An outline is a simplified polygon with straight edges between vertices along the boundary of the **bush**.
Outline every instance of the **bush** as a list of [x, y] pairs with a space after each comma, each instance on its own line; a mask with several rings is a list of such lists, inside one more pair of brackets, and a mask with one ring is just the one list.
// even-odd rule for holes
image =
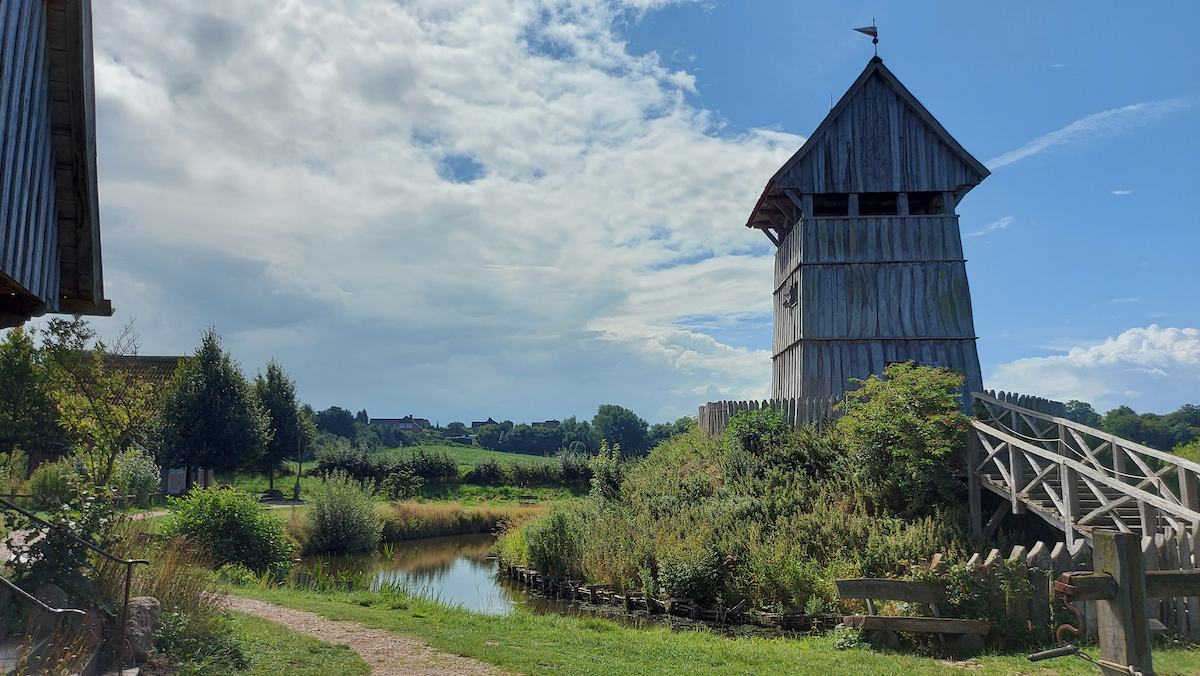
[[403, 465], [392, 470], [384, 480], [380, 489], [392, 500], [409, 498], [417, 496], [425, 482], [423, 478], [414, 474], [411, 470]]
[[70, 502], [75, 495], [77, 486], [82, 482], [84, 474], [75, 458], [64, 457], [55, 462], [43, 463], [34, 471], [29, 481], [29, 489], [35, 508], [50, 511], [62, 504]]
[[505, 485], [509, 480], [510, 472], [499, 462], [493, 458], [484, 458], [476, 462], [464, 477], [464, 482], [479, 485], [486, 485], [490, 486]]
[[837, 406], [845, 415], [836, 422], [836, 430], [860, 474], [875, 487], [875, 497], [891, 511], [907, 516], [929, 515], [937, 505], [961, 504], [965, 489], [964, 482], [956, 476], [956, 448], [962, 448], [966, 433], [966, 418], [961, 412], [958, 390], [964, 380], [961, 375], [943, 368], [919, 367], [913, 362], [891, 364], [885, 370], [885, 380], [873, 375], [866, 381], [855, 380], [861, 385], [859, 390], [848, 392], [846, 401]]
[[619, 497], [625, 474], [621, 459], [620, 446], [615, 444], [610, 450], [606, 440], [601, 445], [596, 457], [589, 462], [592, 473], [591, 484], [591, 494], [597, 498], [613, 500]]
[[161, 469], [150, 455], [140, 450], [135, 449], [124, 452], [116, 459], [113, 474], [113, 482], [122, 495], [132, 495], [132, 502], [136, 507], [144, 508], [149, 506], [153, 498], [159, 491], [161, 483]]
[[406, 463], [407, 469], [429, 483], [450, 482], [458, 479], [458, 463], [444, 451], [416, 448]]
[[386, 465], [386, 460], [372, 455], [363, 447], [353, 447], [347, 439], [336, 438], [331, 442], [320, 446], [316, 453], [317, 464], [316, 473], [325, 476], [340, 471], [359, 481], [370, 480], [379, 480], [387, 475], [391, 467]]
[[360, 483], [342, 471], [334, 471], [310, 493], [308, 517], [310, 526], [304, 546], [306, 552], [315, 553], [332, 552], [359, 553], [373, 551], [380, 539], [382, 524], [376, 513], [372, 495], [374, 486], [371, 481]]
[[752, 455], [761, 455], [769, 449], [781, 444], [791, 430], [782, 413], [768, 409], [740, 412], [731, 419], [723, 434], [727, 443]]
[[541, 518], [533, 521], [523, 530], [528, 552], [527, 557], [530, 564], [538, 571], [553, 575], [572, 575], [578, 577], [578, 563], [581, 535], [578, 521], [567, 511], [561, 508], [552, 510]]
[[[588, 456], [585, 452], [568, 450], [560, 450], [558, 454], [559, 466], [559, 479], [564, 486], [589, 486], [593, 475]], [[580, 442], [572, 442], [578, 444]]]
[[186, 497], [172, 500], [169, 507], [172, 511], [161, 524], [159, 533], [167, 537], [185, 537], [211, 550], [216, 563], [239, 563], [261, 575], [265, 573], [282, 574], [289, 566], [293, 551], [284, 534], [284, 524], [261, 507], [253, 495], [239, 490], [209, 488], [192, 490]]

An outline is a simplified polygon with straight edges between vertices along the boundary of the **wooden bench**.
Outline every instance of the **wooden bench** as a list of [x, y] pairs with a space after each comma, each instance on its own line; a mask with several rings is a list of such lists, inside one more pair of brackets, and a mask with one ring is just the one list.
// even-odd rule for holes
[[[862, 578], [835, 581], [840, 596], [845, 599], [865, 599], [869, 615], [844, 616], [843, 621], [846, 627], [860, 630], [945, 634], [982, 637], [990, 632], [991, 624], [985, 621], [945, 618], [941, 617], [938, 604], [947, 602], [947, 595], [944, 587], [939, 584], [888, 579]], [[884, 601], [888, 600], [928, 604], [934, 617], [892, 616], [877, 616], [875, 600]], [[963, 644], [964, 651], [973, 652], [982, 648], [982, 640], [973, 638]]]
[[538, 504], [538, 500], [536, 496], [530, 495], [519, 495], [518, 500], [519, 506], [535, 506]]

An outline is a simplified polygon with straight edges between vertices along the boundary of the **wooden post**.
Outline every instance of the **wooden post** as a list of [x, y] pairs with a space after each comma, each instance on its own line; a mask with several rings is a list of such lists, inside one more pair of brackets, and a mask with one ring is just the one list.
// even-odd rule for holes
[[982, 520], [981, 489], [980, 479], [976, 472], [980, 456], [978, 435], [972, 427], [968, 432], [968, 437], [966, 449], [966, 458], [968, 481], [968, 495], [972, 534], [976, 536], [982, 536], [983, 530]]
[[1033, 629], [1040, 636], [1045, 636], [1052, 629], [1050, 625], [1051, 619], [1050, 599], [1052, 594], [1052, 585], [1053, 579], [1048, 575], [1051, 568], [1051, 560], [1050, 551], [1043, 542], [1038, 541], [1026, 556], [1027, 576], [1031, 586], [1031, 596], [1029, 604], [1029, 619]]
[[1063, 516], [1064, 520], [1065, 539], [1068, 547], [1072, 546], [1077, 538], [1074, 529], [1075, 520], [1080, 517], [1078, 482], [1078, 472], [1065, 465], [1060, 465], [1060, 482], [1063, 503], [1065, 508]]
[[1024, 451], [1009, 443], [1010, 477], [1010, 501], [1013, 514], [1024, 514], [1026, 510], [1025, 503], [1019, 499], [1019, 493], [1024, 487]]
[[[1110, 574], [1118, 584], [1116, 596], [1112, 599], [1097, 601], [1101, 654], [1101, 659], [1121, 665], [1129, 665], [1146, 674], [1153, 674], [1148, 621], [1145, 612], [1145, 575], [1142, 566], [1140, 539], [1113, 531], [1095, 530], [1093, 534], [1094, 571]], [[1103, 668], [1102, 673], [1112, 676], [1126, 672]]]

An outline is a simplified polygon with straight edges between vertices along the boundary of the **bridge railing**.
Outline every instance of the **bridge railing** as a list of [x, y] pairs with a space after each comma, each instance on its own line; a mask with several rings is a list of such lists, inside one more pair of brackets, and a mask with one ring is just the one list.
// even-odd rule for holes
[[[981, 473], [999, 474], [1002, 486], [986, 485], [996, 493], [1005, 492], [1015, 513], [1030, 508], [1068, 533], [1069, 541], [1076, 531], [1086, 534], [1096, 527], [1112, 527], [1124, 533], [1133, 532], [1128, 514], [1137, 507], [1136, 525], [1142, 534], [1154, 534], [1167, 525], [1177, 532], [1200, 529], [1200, 506], [1196, 497], [1200, 464], [1098, 430], [1068, 419], [1016, 405], [987, 394], [973, 393], [975, 403], [982, 405], [987, 415], [972, 421], [972, 480], [977, 481]], [[1032, 498], [1040, 490], [1049, 497], [1053, 511]], [[1080, 507], [1080, 496], [1089, 496], [1098, 505], [1085, 510]]]

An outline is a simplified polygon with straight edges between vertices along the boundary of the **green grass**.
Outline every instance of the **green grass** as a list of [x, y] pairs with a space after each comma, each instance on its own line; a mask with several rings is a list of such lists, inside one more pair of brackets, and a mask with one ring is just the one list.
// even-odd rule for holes
[[366, 676], [372, 669], [361, 657], [347, 646], [326, 643], [291, 630], [281, 625], [252, 615], [234, 612], [235, 623], [246, 633], [250, 663], [248, 670], [238, 672], [239, 676], [326, 676], [333, 674], [352, 676]]
[[[320, 614], [330, 619], [354, 621], [362, 625], [411, 635], [440, 650], [482, 660], [514, 672], [533, 675], [568, 674], [607, 676], [658, 674], [683, 676], [756, 674], [854, 676], [866, 674], [885, 676], [969, 675], [992, 676], [1027, 674], [1095, 676], [1095, 669], [1076, 657], [1032, 665], [1023, 653], [989, 654], [974, 659], [979, 668], [968, 671], [928, 658], [909, 655], [835, 649], [827, 637], [781, 638], [732, 638], [701, 631], [673, 631], [665, 627], [628, 628], [603, 620], [520, 613], [506, 617], [489, 617], [412, 598], [406, 609], [394, 610], [370, 603], [363, 593], [328, 595], [289, 589], [244, 588], [234, 593]], [[1200, 673], [1200, 648], [1156, 651], [1155, 670], [1159, 675]]]
[[[503, 464], [514, 464], [538, 465], [558, 462], [557, 458], [552, 457], [494, 451], [477, 446], [466, 446], [455, 444], [420, 445], [423, 450], [430, 451], [443, 451], [456, 460], [460, 467], [470, 467], [480, 460], [487, 458], [491, 458]], [[417, 447], [408, 447], [397, 449], [387, 449], [380, 452], [391, 454], [408, 454]]]

